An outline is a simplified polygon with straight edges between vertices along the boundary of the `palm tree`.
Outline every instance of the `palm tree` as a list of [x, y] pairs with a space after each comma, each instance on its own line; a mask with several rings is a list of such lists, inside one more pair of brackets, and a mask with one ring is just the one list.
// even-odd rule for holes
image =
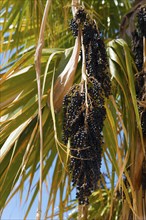
[[[112, 95], [106, 100], [105, 105], [107, 115], [104, 124], [103, 134], [104, 138], [102, 157], [102, 162], [105, 170], [98, 184], [98, 188], [90, 197], [90, 206], [78, 206], [78, 201], [70, 197], [74, 188], [71, 184], [71, 179], [68, 167], [70, 155], [70, 148], [62, 143], [62, 99], [72, 84], [80, 81], [81, 62], [75, 59], [75, 54], [79, 53], [79, 45], [75, 41], [69, 28], [69, 21], [72, 17], [72, 6], [71, 1], [25, 0], [21, 1], [9, 0], [0, 1], [1, 10], [1, 46], [2, 50], [1, 57], [1, 100], [0, 104], [1, 112], [1, 136], [0, 143], [1, 147], [0, 194], [0, 206], [2, 211], [18, 192], [23, 195], [25, 182], [29, 183], [25, 193], [24, 199], [29, 200], [28, 207], [24, 217], [26, 219], [35, 199], [39, 194], [38, 219], [40, 218], [42, 194], [42, 187], [48, 186], [48, 199], [45, 213], [42, 213], [42, 218], [54, 218], [63, 219], [64, 213], [69, 212], [69, 219], [89, 219], [133, 219], [138, 220], [146, 219], [146, 193], [144, 189], [145, 167], [145, 152], [146, 138], [142, 132], [139, 106], [146, 106], [145, 100], [137, 100], [136, 95], [135, 82], [138, 71], [134, 61], [130, 43], [136, 15], [139, 7], [144, 5], [144, 1], [124, 1], [120, 0], [84, 1], [83, 4], [87, 11], [97, 23], [105, 40], [109, 62], [112, 86]], [[59, 212], [54, 211], [57, 194], [59, 194]], [[64, 71], [68, 64], [75, 68], [74, 72]], [[63, 84], [58, 80], [63, 76]], [[48, 180], [49, 172], [52, 178]], [[69, 73], [70, 78], [65, 82]], [[38, 178], [39, 169], [40, 173]]]

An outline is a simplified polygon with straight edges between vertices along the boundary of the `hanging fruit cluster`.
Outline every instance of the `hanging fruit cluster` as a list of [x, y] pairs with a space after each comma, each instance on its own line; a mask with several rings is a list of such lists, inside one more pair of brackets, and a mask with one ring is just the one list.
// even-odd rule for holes
[[101, 158], [103, 141], [102, 132], [104, 122], [106, 115], [106, 111], [104, 106], [105, 100], [110, 94], [111, 86], [108, 70], [107, 57], [105, 47], [95, 23], [81, 7], [76, 13], [70, 24], [74, 37], [81, 36], [82, 52], [81, 50], [83, 70], [85, 67], [84, 77], [82, 77], [81, 83], [73, 86], [64, 98], [63, 103], [63, 139], [65, 144], [70, 143], [70, 152], [71, 156], [70, 163], [70, 171], [72, 175], [72, 179], [73, 185], [76, 185], [77, 189], [76, 197], [78, 198], [80, 204], [88, 204], [88, 198], [96, 187], [98, 181], [100, 177]]
[[[146, 6], [141, 8], [140, 8], [138, 13], [137, 16], [137, 22], [136, 29], [133, 34], [133, 39], [132, 44], [133, 48], [133, 52], [136, 65], [139, 72], [138, 73], [136, 76], [136, 93], [138, 101], [145, 103], [146, 106], [146, 64], [144, 58], [144, 56], [146, 56], [146, 31]], [[146, 107], [144, 106], [139, 105], [139, 112], [141, 116], [141, 124], [143, 135], [146, 135]], [[142, 176], [142, 186], [143, 190], [146, 190], [146, 160], [143, 161]]]
[[[146, 101], [146, 73], [144, 69], [144, 60], [144, 40], [146, 37], [146, 6], [145, 6], [141, 8], [140, 8], [138, 13], [137, 16], [137, 23], [136, 28], [132, 35], [132, 48], [136, 65], [139, 72], [138, 73], [136, 76], [136, 93], [138, 101]], [[146, 108], [141, 106], [139, 106], [139, 110], [141, 117], [141, 123], [143, 134], [146, 134]]]

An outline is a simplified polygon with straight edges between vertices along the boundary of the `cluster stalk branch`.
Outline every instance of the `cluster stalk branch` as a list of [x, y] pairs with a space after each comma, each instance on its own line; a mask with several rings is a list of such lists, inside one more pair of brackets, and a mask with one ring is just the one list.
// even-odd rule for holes
[[83, 37], [81, 33], [81, 37], [82, 49], [82, 77], [81, 81], [84, 85], [85, 83], [85, 96], [86, 110], [88, 109], [88, 96], [87, 81], [86, 66], [85, 52], [85, 48], [83, 42]]

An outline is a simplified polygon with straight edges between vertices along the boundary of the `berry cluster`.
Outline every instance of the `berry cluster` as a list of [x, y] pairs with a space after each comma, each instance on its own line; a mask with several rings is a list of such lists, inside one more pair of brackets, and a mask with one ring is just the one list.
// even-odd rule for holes
[[135, 60], [135, 62], [139, 72], [142, 71], [143, 65], [143, 37], [146, 37], [146, 7], [141, 7], [143, 8], [140, 8], [137, 14], [137, 22], [135, 31], [132, 34], [132, 48]]
[[65, 144], [70, 140], [71, 149], [70, 150], [71, 154], [70, 167], [70, 171], [72, 174], [72, 179], [73, 185], [77, 185], [77, 193], [76, 195], [78, 199], [80, 204], [88, 204], [88, 198], [93, 190], [96, 188], [96, 184], [100, 177], [101, 155], [102, 151], [101, 147], [102, 143], [102, 136], [101, 132], [103, 127], [103, 120], [104, 122], [106, 112], [104, 106], [103, 89], [102, 91], [101, 84], [95, 79], [90, 77], [88, 80], [88, 108], [86, 107], [85, 98], [86, 95], [84, 86], [81, 84], [73, 86], [69, 92], [64, 98], [63, 104], [64, 116], [63, 129], [64, 133], [63, 138]]
[[[146, 7], [141, 7], [143, 8], [140, 8], [138, 13], [137, 16], [137, 23], [136, 28], [132, 35], [132, 49], [135, 61], [135, 63], [139, 72], [138, 73], [135, 78], [136, 78], [136, 83], [135, 83], [137, 99], [140, 101], [144, 101], [146, 97], [145, 96], [146, 93], [145, 88], [145, 82], [146, 74], [143, 69], [143, 45], [143, 37], [146, 37]], [[141, 123], [143, 134], [146, 134], [146, 110], [144, 107], [140, 107], [139, 105], [139, 112], [141, 116]]]
[[142, 71], [143, 65], [143, 36], [140, 36], [138, 32], [137, 31], [136, 29], [132, 34], [132, 49], [135, 61], [135, 63], [139, 72]]
[[70, 23], [70, 27], [72, 31], [74, 37], [77, 37], [78, 35], [79, 28], [82, 24], [83, 23], [85, 22], [87, 14], [86, 13], [84, 10], [85, 9], [80, 8], [76, 13], [74, 18], [72, 19]]
[[93, 76], [100, 82], [102, 87], [105, 92], [105, 96], [108, 97], [110, 93], [110, 81], [108, 73], [108, 65], [106, 52], [104, 43], [100, 37], [100, 36], [99, 32], [94, 21], [90, 21], [89, 19], [89, 23], [87, 22], [84, 23], [83, 30], [83, 44], [85, 45], [86, 63], [87, 72], [88, 76]]
[[79, 28], [83, 35], [83, 43], [85, 47], [86, 61], [86, 67], [88, 76], [94, 76], [101, 84], [105, 92], [105, 96], [108, 97], [110, 93], [110, 86], [111, 86], [109, 77], [108, 72], [108, 65], [106, 51], [104, 43], [100, 36], [99, 30], [97, 29], [95, 21], [93, 21], [85, 11], [81, 8], [77, 12], [75, 16], [71, 21], [70, 25], [73, 35], [73, 36], [78, 37]]
[[63, 104], [63, 140], [66, 145], [70, 140], [70, 152], [71, 156], [70, 163], [70, 173], [71, 171], [73, 185], [76, 185], [77, 189], [76, 197], [78, 198], [80, 204], [88, 204], [88, 198], [91, 194], [93, 190], [97, 187], [97, 182], [100, 177], [101, 158], [103, 141], [102, 132], [103, 126], [106, 115], [106, 111], [104, 105], [105, 101], [105, 97], [109, 96], [111, 87], [110, 80], [107, 70], [107, 60], [105, 47], [103, 42], [100, 37], [96, 26], [94, 21], [89, 18], [85, 11], [81, 7], [77, 12], [74, 19], [72, 19], [71, 24], [72, 31], [74, 36], [78, 36], [78, 31], [81, 31], [83, 38], [83, 42], [85, 50], [81, 53], [85, 53], [86, 71], [86, 76], [87, 82], [84, 81], [79, 84], [75, 85], [69, 90], [68, 94], [64, 97]]
[[146, 6], [145, 6], [141, 8], [140, 9], [137, 15], [138, 19], [138, 30], [140, 35], [146, 37]]

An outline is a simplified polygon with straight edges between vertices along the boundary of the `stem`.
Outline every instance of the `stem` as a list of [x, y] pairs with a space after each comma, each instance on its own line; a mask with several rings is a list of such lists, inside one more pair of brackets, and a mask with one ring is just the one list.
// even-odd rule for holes
[[[81, 38], [83, 59], [82, 64], [82, 77], [81, 82], [85, 83], [85, 96], [86, 94], [85, 98], [86, 104], [87, 110], [88, 108], [88, 106], [87, 93], [88, 95], [87, 90], [87, 84], [86, 69], [85, 54], [85, 49], [83, 43], [83, 37], [81, 32]], [[86, 205], [78, 205], [78, 220], [87, 220], [88, 212], [88, 206]], [[77, 10], [77, 9], [80, 5], [80, 0], [72, 0], [72, 13], [74, 17], [75, 15], [75, 14]]]
[[87, 110], [88, 108], [88, 98], [87, 95], [88, 97], [87, 83], [86, 67], [86, 65], [85, 52], [85, 48], [83, 42], [83, 37], [81, 33], [81, 37], [82, 49], [82, 77], [81, 81], [85, 83], [85, 100]]
[[80, 5], [80, 0], [72, 0], [72, 12], [73, 16], [74, 16], [77, 10], [77, 9]]
[[[88, 111], [88, 96], [87, 81], [86, 66], [85, 48], [83, 42], [83, 35], [81, 32], [81, 36], [82, 50], [82, 73], [81, 84], [84, 85], [85, 85], [85, 97], [86, 111], [86, 115]], [[78, 212], [79, 212], [78, 216], [78, 220], [87, 220], [88, 212], [88, 205], [79, 205], [78, 208]]]
[[41, 60], [42, 50], [44, 43], [44, 34], [47, 18], [48, 12], [51, 4], [51, 0], [47, 0], [43, 16], [41, 25], [39, 37], [38, 44], [36, 49], [35, 58], [35, 66], [37, 82], [38, 96], [38, 113], [39, 123], [40, 141], [40, 173], [39, 188], [39, 192], [38, 209], [36, 215], [36, 220], [40, 220], [41, 219], [42, 197], [42, 185], [43, 179], [42, 175], [43, 169], [43, 136], [42, 119], [42, 111], [41, 102], [42, 98], [41, 83], [40, 79], [41, 71]]

